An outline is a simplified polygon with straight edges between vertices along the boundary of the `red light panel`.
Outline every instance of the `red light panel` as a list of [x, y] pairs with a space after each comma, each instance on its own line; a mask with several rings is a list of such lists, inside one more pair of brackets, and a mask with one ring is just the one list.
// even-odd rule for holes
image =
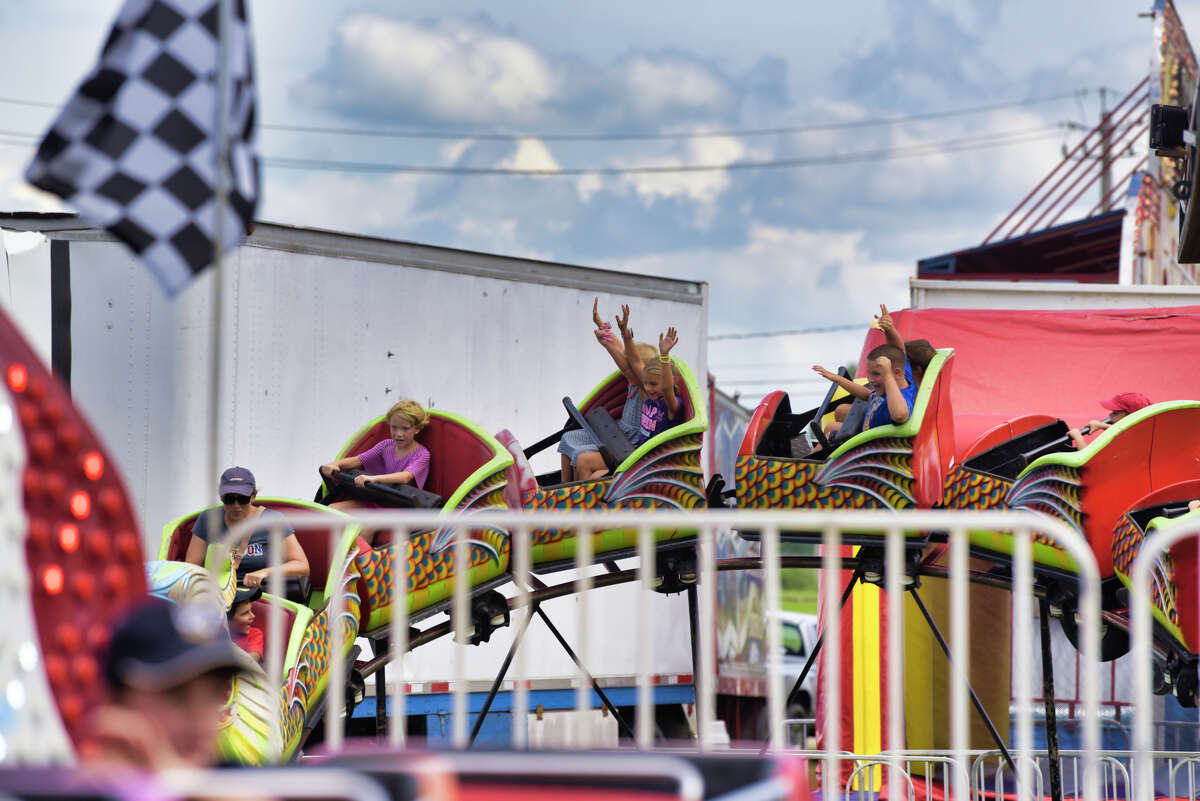
[[62, 591], [64, 583], [64, 575], [61, 567], [57, 565], [50, 565], [43, 571], [42, 582], [43, 586], [47, 593], [53, 595], [57, 595]]
[[27, 389], [28, 383], [28, 374], [26, 368], [21, 364], [14, 364], [9, 367], [7, 374], [8, 382], [10, 387], [14, 392], [21, 393]]
[[60, 547], [66, 552], [71, 553], [78, 549], [80, 541], [79, 529], [76, 525], [67, 523], [60, 528], [58, 540]]
[[76, 519], [82, 520], [88, 517], [91, 511], [91, 500], [89, 494], [83, 491], [78, 491], [73, 493], [70, 499], [70, 508], [71, 512]]
[[130, 499], [115, 470], [108, 470], [109, 455], [70, 397], [69, 391], [39, 359], [5, 313], [0, 310], [0, 373], [15, 402], [15, 417], [27, 454], [19, 485], [28, 526], [25, 548], [33, 613], [46, 672], [68, 735], [80, 746], [88, 710], [105, 699], [105, 690], [98, 674], [98, 660], [107, 644], [111, 625], [147, 596], [140, 530]]
[[98, 480], [103, 476], [104, 468], [104, 460], [102, 455], [96, 451], [92, 451], [85, 455], [83, 462], [83, 469], [86, 476], [92, 480]]

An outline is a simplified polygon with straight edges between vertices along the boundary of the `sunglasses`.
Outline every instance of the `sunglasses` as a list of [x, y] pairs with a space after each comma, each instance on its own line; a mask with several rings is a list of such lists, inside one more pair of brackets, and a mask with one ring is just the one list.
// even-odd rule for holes
[[222, 504], [227, 506], [236, 504], [247, 505], [252, 501], [251, 497], [237, 494], [231, 494], [221, 495]]

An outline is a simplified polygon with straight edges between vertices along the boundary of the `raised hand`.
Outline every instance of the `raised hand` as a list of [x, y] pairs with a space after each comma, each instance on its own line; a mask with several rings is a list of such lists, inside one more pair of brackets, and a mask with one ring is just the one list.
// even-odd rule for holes
[[891, 372], [892, 368], [892, 364], [890, 358], [886, 356], [879, 356], [876, 360], [885, 375]]
[[824, 378], [828, 380], [834, 380], [836, 375], [822, 366], [818, 365], [814, 365], [812, 369]]
[[659, 350], [661, 355], [666, 356], [678, 343], [678, 337], [675, 327], [669, 327], [666, 333], [659, 336]]
[[894, 321], [887, 309], [885, 304], [880, 304], [880, 314], [876, 316], [876, 321], [880, 329], [886, 333], [891, 330], [895, 329]]
[[621, 305], [621, 314], [616, 317], [616, 321], [623, 337], [632, 337], [632, 332], [628, 325], [630, 313], [630, 307], [626, 304]]

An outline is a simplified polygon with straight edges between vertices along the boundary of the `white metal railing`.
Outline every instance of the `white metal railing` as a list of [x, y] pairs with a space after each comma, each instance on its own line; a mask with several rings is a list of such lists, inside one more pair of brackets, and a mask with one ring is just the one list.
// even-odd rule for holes
[[1193, 517], [1186, 517], [1175, 521], [1169, 521], [1143, 541], [1131, 569], [1132, 585], [1129, 602], [1131, 614], [1134, 698], [1134, 798], [1138, 801], [1151, 801], [1155, 796], [1153, 761], [1154, 735], [1152, 677], [1153, 619], [1151, 609], [1152, 571], [1158, 558], [1177, 542], [1200, 534], [1200, 522]]
[[[785, 749], [779, 627], [780, 531], [823, 531], [823, 568], [828, 576], [843, 575], [842, 531], [879, 531], [886, 543], [885, 585], [889, 611], [887, 691], [889, 702], [886, 753], [892, 797], [900, 798], [903, 772], [903, 598], [905, 534], [938, 531], [949, 543], [951, 674], [951, 758], [964, 769], [953, 771], [955, 796], [965, 799], [969, 790], [968, 755], [968, 531], [977, 530], [1013, 531], [1014, 665], [1032, 663], [1034, 579], [1031, 538], [1034, 533], [1052, 541], [1070, 555], [1079, 568], [1079, 611], [1081, 619], [1083, 726], [1083, 788], [1086, 798], [1098, 798], [1099, 706], [1099, 660], [1100, 580], [1096, 564], [1084, 537], [1058, 521], [1017, 511], [857, 511], [831, 510], [652, 512], [483, 512], [453, 519], [433, 512], [356, 510], [348, 521], [373, 529], [392, 528], [392, 565], [401, 572], [393, 583], [392, 659], [403, 653], [408, 625], [405, 545], [412, 531], [453, 527], [455, 565], [467, 565], [468, 531], [491, 526], [509, 532], [516, 589], [514, 606], [531, 610], [526, 578], [530, 568], [530, 528], [570, 528], [584, 532], [623, 528], [637, 532], [639, 591], [648, 594], [654, 563], [654, 529], [695, 530], [698, 543], [700, 665], [696, 666], [697, 733], [700, 750], [712, 749], [711, 726], [715, 709], [715, 537], [719, 528], [754, 529], [761, 535], [768, 637], [767, 652], [770, 749]], [[466, 687], [464, 680], [470, 589], [465, 581], [453, 583], [455, 652], [452, 744], [459, 749], [467, 745]], [[840, 709], [840, 581], [825, 581], [821, 623], [825, 634], [824, 709]], [[642, 620], [635, 626], [637, 671], [636, 743], [643, 748], [652, 748], [653, 714], [650, 686], [650, 627]], [[342, 747], [344, 721], [334, 711], [344, 696], [343, 636], [339, 625], [331, 626], [326, 737], [330, 751]], [[1016, 671], [1014, 703], [1018, 706], [1016, 749], [1023, 763], [1033, 760], [1032, 687], [1029, 671]], [[270, 557], [273, 565], [282, 557], [281, 526], [284, 522], [299, 530], [331, 527], [328, 514], [288, 513], [270, 528]], [[824, 776], [841, 776], [839, 715], [830, 714], [822, 722]], [[526, 662], [518, 657], [514, 679], [514, 746], [526, 745], [523, 729], [528, 707], [524, 685]], [[591, 581], [591, 537], [577, 538], [575, 587], [585, 612]], [[282, 667], [282, 613], [273, 605], [269, 616], [268, 665]], [[1038, 779], [1034, 770], [1017, 770], [1019, 798], [1030, 798]], [[590, 685], [581, 666], [577, 714], [591, 707]], [[393, 715], [404, 711], [404, 682], [394, 681], [390, 692]], [[252, 520], [229, 531], [223, 541], [231, 544], [262, 525]], [[325, 589], [333, 610], [344, 609], [344, 595], [340, 584]], [[276, 596], [283, 594], [283, 576], [271, 569], [267, 589]], [[403, 743], [402, 717], [390, 729], [392, 743]], [[332, 521], [331, 554], [341, 533], [340, 521]], [[827, 793], [834, 793], [837, 782], [826, 782]], [[581, 612], [581, 633], [588, 622]]]

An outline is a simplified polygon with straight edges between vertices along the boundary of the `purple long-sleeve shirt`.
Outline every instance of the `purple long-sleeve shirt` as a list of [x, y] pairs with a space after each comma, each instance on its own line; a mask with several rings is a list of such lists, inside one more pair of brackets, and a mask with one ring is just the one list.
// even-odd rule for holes
[[389, 438], [378, 443], [368, 450], [358, 455], [363, 465], [363, 469], [367, 474], [376, 475], [390, 474], [405, 471], [412, 473], [414, 486], [423, 489], [428, 476], [430, 461], [430, 451], [420, 444], [403, 457], [397, 457], [395, 451], [395, 443]]

